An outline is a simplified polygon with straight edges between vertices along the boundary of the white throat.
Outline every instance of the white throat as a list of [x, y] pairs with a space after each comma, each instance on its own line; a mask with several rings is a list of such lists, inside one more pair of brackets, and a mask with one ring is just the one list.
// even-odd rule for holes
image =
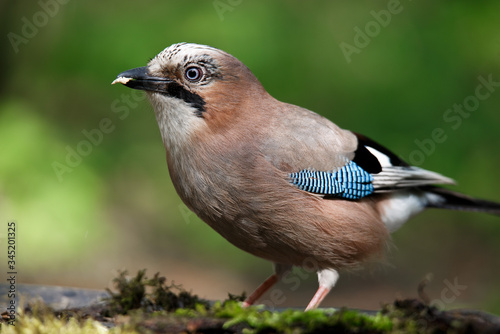
[[148, 97], [154, 109], [156, 117], [160, 130], [163, 142], [166, 148], [174, 157], [178, 151], [183, 147], [189, 145], [193, 134], [198, 131], [201, 127], [206, 125], [204, 120], [196, 115], [197, 109], [185, 102], [177, 98], [167, 96], [157, 93], [149, 93]]

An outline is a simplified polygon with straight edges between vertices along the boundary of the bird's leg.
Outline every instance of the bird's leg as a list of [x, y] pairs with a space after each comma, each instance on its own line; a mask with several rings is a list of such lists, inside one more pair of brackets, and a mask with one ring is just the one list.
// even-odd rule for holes
[[255, 301], [259, 299], [262, 295], [278, 282], [279, 279], [277, 274], [276, 273], [268, 277], [251, 295], [242, 303], [243, 307], [247, 307], [253, 305]]
[[306, 311], [317, 308], [329, 292], [335, 285], [339, 277], [339, 275], [337, 271], [333, 269], [324, 269], [317, 272], [318, 274], [319, 287], [317, 291], [307, 306]]
[[288, 265], [278, 264], [274, 263], [274, 269], [275, 273], [266, 279], [242, 304], [243, 307], [247, 307], [252, 305], [266, 292], [273, 286], [285, 275], [290, 271], [292, 267]]

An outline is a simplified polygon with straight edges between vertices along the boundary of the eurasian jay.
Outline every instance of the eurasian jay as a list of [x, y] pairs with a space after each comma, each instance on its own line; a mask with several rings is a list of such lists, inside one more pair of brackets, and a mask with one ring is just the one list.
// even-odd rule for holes
[[477, 211], [500, 215], [500, 204], [472, 198], [434, 185], [455, 183], [451, 179], [434, 172], [411, 166], [382, 146], [366, 137], [339, 127], [327, 119], [309, 110], [274, 99], [245, 65], [230, 54], [209, 46], [181, 42], [166, 48], [145, 66], [120, 73], [114, 83], [121, 83], [128, 87], [146, 91], [153, 106], [165, 148], [169, 171], [174, 187], [185, 204], [205, 222], [235, 246], [274, 263], [275, 272], [247, 298], [243, 305], [251, 305], [294, 267], [312, 266], [317, 270], [319, 288], [306, 309], [316, 308], [336, 283], [339, 270], [353, 268], [383, 255], [391, 233], [412, 216], [429, 207]]

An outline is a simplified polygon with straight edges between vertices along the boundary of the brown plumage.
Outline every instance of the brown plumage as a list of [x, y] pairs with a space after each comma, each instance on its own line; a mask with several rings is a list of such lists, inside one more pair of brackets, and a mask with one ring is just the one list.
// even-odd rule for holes
[[[340, 128], [322, 116], [305, 109], [278, 101], [269, 95], [249, 69], [237, 59], [223, 51], [202, 45], [181, 43], [169, 47], [156, 56], [146, 67], [123, 72], [115, 81], [130, 87], [147, 91], [155, 111], [166, 150], [168, 167], [174, 185], [183, 202], [204, 221], [234, 245], [250, 253], [273, 262], [276, 271], [244, 304], [250, 305], [294, 266], [313, 266], [318, 272], [320, 287], [307, 309], [317, 307], [338, 279], [337, 270], [354, 268], [366, 261], [382, 255], [389, 238], [389, 232], [397, 228], [412, 215], [428, 206], [479, 209], [497, 214], [500, 210], [499, 204], [471, 199], [467, 204], [462, 195], [440, 191], [430, 184], [454, 182], [436, 173], [409, 166], [387, 150], [369, 139]], [[290, 175], [304, 171], [323, 172], [319, 177], [338, 181], [339, 192], [300, 187]], [[370, 189], [362, 193], [356, 184], [360, 180]], [[309, 177], [307, 182], [317, 182], [316, 177]]]

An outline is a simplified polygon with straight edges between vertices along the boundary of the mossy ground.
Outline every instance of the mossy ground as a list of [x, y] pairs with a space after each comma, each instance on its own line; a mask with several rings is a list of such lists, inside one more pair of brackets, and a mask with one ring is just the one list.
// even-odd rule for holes
[[481, 313], [462, 313], [441, 311], [416, 300], [402, 300], [386, 306], [377, 315], [367, 315], [356, 311], [344, 309], [337, 310], [329, 309], [315, 310], [306, 312], [289, 309], [279, 312], [266, 310], [262, 307], [241, 308], [240, 302], [245, 296], [230, 296], [226, 301], [211, 303], [192, 294], [175, 285], [166, 283], [166, 279], [157, 274], [152, 278], [147, 278], [144, 270], [138, 272], [135, 277], [128, 278], [126, 272], [122, 272], [114, 281], [116, 292], [109, 291], [110, 297], [101, 304], [85, 308], [54, 311], [45, 305], [39, 304], [29, 306], [19, 312], [14, 326], [2, 322], [0, 333], [191, 333], [391, 333], [500, 333], [500, 328], [482, 317]]

